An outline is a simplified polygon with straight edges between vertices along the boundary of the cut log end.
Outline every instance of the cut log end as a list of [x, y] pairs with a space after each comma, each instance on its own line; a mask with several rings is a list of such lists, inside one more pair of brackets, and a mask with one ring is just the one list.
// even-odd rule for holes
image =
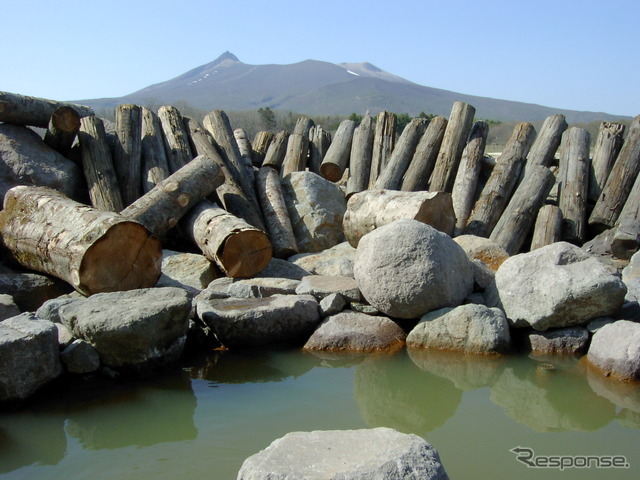
[[74, 108], [67, 106], [62, 106], [54, 110], [51, 121], [57, 130], [66, 133], [75, 133], [80, 129], [81, 121], [80, 115]]
[[227, 238], [219, 255], [219, 259], [221, 266], [228, 276], [234, 278], [246, 278], [251, 277], [257, 274], [265, 268], [271, 260], [272, 256], [272, 250], [271, 243], [267, 235], [263, 232], [259, 230], [249, 229], [235, 232]]
[[332, 182], [336, 182], [340, 180], [344, 172], [339, 166], [331, 163], [323, 163], [320, 167], [320, 173], [322, 177]]

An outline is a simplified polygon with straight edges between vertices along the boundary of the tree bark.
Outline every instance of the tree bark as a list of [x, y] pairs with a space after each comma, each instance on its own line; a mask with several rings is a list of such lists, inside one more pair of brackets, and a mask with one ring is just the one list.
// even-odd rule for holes
[[456, 226], [453, 234], [458, 235], [462, 233], [466, 224], [472, 209], [481, 169], [489, 127], [487, 123], [483, 121], [478, 121], [473, 125], [469, 141], [463, 151], [460, 163], [452, 191], [452, 196], [453, 206], [456, 217]]
[[363, 118], [359, 126], [355, 129], [352, 144], [350, 156], [350, 169], [346, 192], [347, 196], [366, 190], [368, 186], [373, 148], [373, 137], [374, 133], [373, 126], [373, 118], [367, 113]]
[[270, 144], [265, 156], [262, 166], [268, 166], [277, 170], [278, 172], [281, 169], [286, 153], [288, 142], [289, 133], [284, 130], [278, 133]]
[[426, 130], [420, 139], [403, 180], [401, 190], [406, 191], [414, 191], [427, 190], [430, 176], [433, 170], [443, 138], [447, 123], [447, 119], [438, 116], [431, 120]]
[[190, 147], [188, 135], [185, 129], [182, 116], [177, 108], [172, 106], [161, 106], [158, 111], [158, 116], [160, 120], [164, 134], [165, 145], [165, 149], [168, 160], [171, 174], [181, 168], [189, 162], [195, 156]]
[[428, 224], [450, 236], [453, 232], [455, 221], [450, 194], [442, 192], [405, 192], [389, 190], [369, 190], [352, 195], [347, 203], [347, 209], [343, 221], [343, 230], [348, 241], [355, 249], [363, 236], [377, 228], [400, 219], [413, 219]]
[[301, 134], [294, 133], [288, 137], [286, 153], [281, 169], [281, 176], [284, 177], [293, 172], [305, 170], [307, 162], [308, 146], [308, 138]]
[[463, 102], [456, 101], [453, 105], [449, 120], [446, 128], [441, 146], [431, 178], [429, 188], [430, 191], [451, 191], [463, 150], [467, 142], [472, 125], [476, 109], [472, 106]]
[[546, 167], [539, 165], [535, 165], [530, 168], [528, 173], [518, 187], [491, 234], [490, 239], [505, 249], [511, 256], [519, 253], [532, 227], [540, 209], [555, 181], [553, 173]]
[[101, 210], [117, 212], [121, 211], [124, 207], [114, 167], [111, 153], [102, 120], [92, 115], [81, 119], [81, 126], [78, 136], [82, 154], [83, 168], [91, 202], [94, 207]]
[[377, 117], [376, 126], [374, 134], [374, 142], [369, 183], [369, 189], [373, 189], [380, 174], [386, 166], [395, 146], [397, 118], [395, 114], [385, 111], [380, 111]]
[[143, 193], [146, 193], [153, 189], [158, 183], [165, 179], [171, 174], [168, 160], [164, 144], [164, 136], [161, 124], [157, 115], [146, 107], [141, 107], [142, 123], [141, 143], [142, 157], [141, 185]]
[[204, 155], [200, 155], [157, 185], [149, 192], [141, 197], [121, 212], [122, 215], [140, 223], [161, 240], [167, 232], [175, 226], [183, 215], [198, 202], [203, 200], [224, 182], [224, 176], [216, 161]]
[[380, 189], [399, 190], [401, 186], [403, 177], [412, 159], [418, 144], [426, 128], [426, 120], [421, 118], [414, 118], [404, 129], [396, 145], [386, 166], [379, 175], [374, 187], [376, 189]]
[[530, 249], [532, 251], [538, 248], [560, 241], [562, 229], [562, 211], [558, 206], [552, 205], [544, 205], [539, 210], [535, 224]]
[[548, 117], [544, 121], [540, 131], [533, 144], [528, 154], [525, 168], [521, 176], [523, 178], [528, 168], [535, 165], [550, 166], [561, 141], [563, 132], [568, 128], [564, 115], [560, 114], [556, 114]]
[[340, 124], [333, 139], [328, 149], [320, 167], [320, 175], [331, 182], [336, 182], [340, 180], [349, 164], [349, 158], [351, 151], [351, 146], [356, 125], [352, 120], [343, 120]]
[[55, 276], [66, 281], [82, 294], [87, 295], [104, 292], [152, 287], [160, 276], [160, 264], [162, 255], [160, 243], [141, 225], [112, 212], [101, 211], [73, 201], [56, 191], [42, 187], [29, 187], [21, 186], [10, 189], [5, 198], [4, 209], [0, 214], [0, 229], [5, 245], [19, 263], [25, 267]]
[[82, 117], [93, 116], [94, 112], [90, 107], [40, 98], [21, 95], [8, 92], [0, 91], [0, 122], [24, 125], [28, 125], [43, 128], [47, 128], [51, 118], [57, 108], [64, 106], [71, 107]]
[[320, 167], [328, 149], [331, 143], [331, 134], [318, 125], [313, 127], [310, 131], [309, 156], [309, 170], [314, 173], [320, 175]]
[[634, 182], [640, 171], [640, 114], [633, 119], [621, 150], [589, 219], [589, 224], [595, 228], [601, 231], [614, 226], [623, 207], [626, 202]]
[[262, 164], [269, 146], [273, 140], [275, 136], [272, 132], [265, 131], [261, 131], [256, 134], [252, 143], [252, 165], [257, 168], [261, 167]]
[[590, 170], [588, 196], [588, 200], [594, 204], [598, 199], [600, 195], [622, 146], [625, 126], [622, 124], [607, 122], [601, 122], [594, 149]]
[[279, 176], [277, 171], [269, 167], [263, 167], [257, 172], [256, 184], [258, 195], [264, 216], [267, 229], [272, 244], [273, 256], [280, 258], [287, 258], [298, 253], [298, 249], [285, 202], [282, 190]]
[[580, 128], [572, 127], [563, 134], [561, 147], [560, 170], [560, 194], [559, 205], [562, 211], [563, 219], [563, 229], [562, 236], [563, 240], [581, 245], [584, 240], [586, 225], [586, 212], [587, 186], [589, 166], [589, 151], [590, 137], [587, 131]]
[[70, 150], [80, 128], [81, 122], [80, 114], [76, 110], [69, 106], [62, 106], [55, 109], [50, 119], [44, 138], [44, 142], [52, 148], [68, 158]]
[[476, 203], [465, 228], [464, 233], [479, 236], [488, 237], [502, 214], [513, 192], [526, 158], [535, 136], [535, 129], [530, 123], [522, 122], [517, 125], [505, 146], [504, 151], [496, 161], [496, 164]]
[[252, 226], [210, 202], [202, 201], [189, 211], [181, 223], [191, 238], [209, 260], [215, 262], [227, 276], [235, 278], [244, 278], [254, 276], [265, 268], [272, 258], [271, 244], [266, 233]]
[[113, 160], [123, 202], [126, 207], [137, 200], [141, 194], [141, 138], [142, 132], [141, 109], [138, 105], [125, 104], [117, 106], [115, 111], [116, 139]]

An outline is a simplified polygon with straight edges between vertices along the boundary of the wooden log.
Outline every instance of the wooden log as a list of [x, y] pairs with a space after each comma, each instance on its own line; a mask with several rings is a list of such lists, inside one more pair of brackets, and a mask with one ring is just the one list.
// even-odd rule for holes
[[268, 166], [277, 170], [278, 172], [281, 169], [286, 153], [288, 142], [289, 132], [283, 130], [276, 134], [267, 151], [262, 166]]
[[203, 200], [224, 182], [224, 176], [216, 161], [204, 155], [200, 155], [166, 179], [157, 184], [152, 190], [141, 197], [122, 211], [121, 215], [138, 222], [145, 226], [157, 238], [162, 239], [167, 232], [175, 226], [183, 215], [198, 202]]
[[395, 114], [385, 111], [380, 111], [376, 120], [376, 126], [374, 134], [374, 142], [369, 183], [369, 189], [373, 189], [380, 174], [386, 166], [395, 146], [396, 134], [397, 118]]
[[259, 168], [264, 160], [267, 151], [269, 146], [273, 140], [275, 136], [272, 132], [265, 131], [261, 131], [256, 134], [252, 143], [252, 162], [253, 166]]
[[234, 215], [243, 219], [248, 223], [261, 230], [265, 230], [264, 224], [260, 214], [256, 209], [255, 205], [250, 201], [231, 173], [226, 163], [215, 146], [213, 140], [208, 132], [195, 120], [189, 119], [187, 123], [194, 150], [200, 155], [205, 155], [217, 162], [225, 178], [224, 183], [216, 189], [216, 196], [224, 208]]
[[426, 120], [422, 118], [414, 118], [407, 124], [398, 140], [389, 160], [383, 171], [379, 175], [374, 187], [376, 189], [382, 189], [399, 190], [402, 184], [403, 177], [412, 159], [418, 144], [426, 128], [427, 124]]
[[332, 138], [330, 132], [325, 131], [322, 126], [318, 126], [313, 127], [310, 131], [309, 156], [309, 170], [314, 173], [320, 174], [320, 167], [328, 149], [331, 143]]
[[584, 242], [586, 227], [586, 213], [587, 187], [589, 164], [589, 155], [590, 135], [586, 130], [576, 127], [572, 127], [563, 134], [561, 146], [560, 169], [560, 180], [561, 178], [559, 205], [562, 211], [563, 219], [562, 239], [580, 245]]
[[123, 203], [126, 207], [137, 200], [142, 193], [141, 184], [141, 154], [142, 148], [141, 143], [142, 127], [141, 110], [139, 106], [130, 104], [124, 104], [116, 106], [115, 115], [116, 140], [113, 158], [114, 167], [120, 188]]
[[536, 218], [530, 249], [532, 251], [538, 248], [560, 241], [562, 229], [562, 212], [559, 206], [547, 204], [541, 207]]
[[511, 255], [519, 253], [534, 224], [537, 215], [555, 181], [555, 177], [549, 168], [539, 165], [533, 165], [514, 193], [504, 212], [490, 235], [490, 240], [501, 246]]
[[406, 191], [414, 191], [427, 190], [430, 177], [434, 167], [443, 138], [447, 123], [447, 120], [443, 117], [438, 116], [430, 121], [416, 148], [414, 155], [406, 172], [402, 183], [401, 190]]
[[141, 143], [142, 168], [141, 173], [141, 182], [142, 192], [146, 193], [153, 189], [157, 184], [168, 177], [171, 173], [169, 163], [164, 144], [164, 136], [161, 124], [157, 115], [152, 111], [145, 107], [141, 107], [142, 124]]
[[460, 163], [452, 191], [452, 199], [454, 211], [456, 218], [456, 226], [454, 231], [454, 235], [458, 235], [462, 233], [466, 224], [472, 209], [481, 170], [489, 127], [487, 123], [483, 121], [478, 121], [473, 125], [470, 135], [469, 141], [465, 147], [462, 154]]
[[93, 116], [82, 117], [80, 130], [78, 136], [81, 151], [83, 168], [91, 202], [94, 207], [101, 210], [120, 212], [124, 207], [113, 163], [112, 157], [102, 120]]
[[62, 106], [55, 109], [50, 118], [44, 138], [44, 142], [52, 148], [68, 158], [70, 151], [81, 125], [81, 118], [79, 113], [73, 108], [69, 106]]
[[0, 91], [0, 122], [34, 126], [42, 128], [48, 128], [50, 120], [56, 109], [63, 106], [71, 107], [82, 117], [93, 116], [94, 112], [90, 107], [63, 102], [59, 102], [51, 100]]
[[488, 237], [498, 221], [511, 197], [518, 179], [526, 157], [535, 137], [535, 128], [529, 123], [523, 122], [516, 125], [512, 134], [506, 144], [503, 152], [496, 161], [496, 164], [476, 203], [465, 228], [464, 233], [479, 236]]
[[467, 142], [472, 125], [476, 109], [472, 106], [463, 102], [457, 101], [454, 102], [444, 135], [441, 146], [431, 178], [429, 188], [432, 191], [442, 191], [451, 192], [463, 150]]
[[560, 114], [556, 114], [546, 118], [527, 156], [526, 164], [521, 177], [523, 178], [528, 168], [537, 165], [549, 167], [560, 144], [563, 132], [568, 128], [564, 115]]
[[368, 186], [373, 148], [373, 139], [374, 133], [372, 117], [367, 113], [363, 118], [359, 126], [355, 129], [351, 148], [349, 170], [350, 170], [346, 193], [347, 197], [353, 194], [366, 190]]
[[259, 169], [256, 178], [256, 188], [264, 216], [268, 234], [272, 244], [273, 256], [280, 258], [287, 258], [298, 253], [298, 249], [285, 202], [278, 172], [272, 168], [268, 167], [263, 167]]
[[188, 134], [185, 128], [182, 116], [177, 108], [172, 106], [163, 106], [158, 109], [158, 114], [164, 135], [165, 147], [166, 155], [169, 163], [170, 173], [173, 173], [181, 168], [195, 157], [190, 146]]
[[297, 119], [296, 124], [293, 131], [293, 134], [299, 134], [305, 136], [308, 140], [310, 135], [310, 131], [316, 124], [309, 118], [305, 116], [302, 116]]
[[629, 260], [634, 253], [640, 248], [640, 173], [636, 179], [625, 204], [618, 218], [611, 243], [611, 249], [613, 254], [618, 258], [625, 260]]
[[597, 230], [604, 230], [614, 226], [623, 207], [626, 202], [634, 182], [640, 171], [640, 114], [632, 120], [626, 139], [611, 171], [600, 196], [589, 218], [589, 225]]
[[95, 209], [69, 199], [57, 191], [43, 187], [18, 186], [10, 190], [5, 197], [4, 208], [0, 214], [0, 231], [5, 245], [17, 261], [26, 268], [49, 274], [64, 280], [84, 295], [113, 291], [152, 287], [159, 279], [162, 254], [160, 243], [140, 224], [127, 219], [115, 213]]
[[623, 124], [608, 122], [601, 122], [590, 166], [588, 194], [588, 199], [593, 205], [597, 201], [599, 197], [622, 146], [625, 127]]
[[227, 276], [235, 278], [244, 278], [254, 276], [265, 268], [272, 258], [271, 244], [267, 235], [264, 231], [255, 228], [243, 220], [220, 208], [216, 204], [206, 201], [202, 201], [189, 211], [182, 220], [181, 224], [190, 237], [208, 259], [216, 263]]
[[348, 167], [351, 150], [351, 146], [356, 125], [354, 121], [350, 120], [343, 120], [340, 124], [333, 139], [327, 151], [320, 167], [320, 172], [321, 176], [330, 181], [335, 182], [339, 181], [342, 177], [346, 168]]
[[282, 165], [280, 173], [282, 177], [284, 177], [293, 172], [305, 170], [307, 162], [308, 148], [308, 139], [304, 134], [293, 133], [288, 137], [286, 153]]
[[238, 128], [233, 131], [233, 134], [244, 165], [244, 171], [250, 185], [253, 187], [255, 180], [255, 176], [252, 161], [252, 148], [247, 136], [246, 131], [242, 128]]
[[413, 219], [428, 224], [450, 236], [453, 232], [455, 221], [450, 194], [442, 192], [405, 192], [389, 190], [368, 190], [352, 195], [347, 203], [347, 209], [343, 219], [343, 230], [348, 241], [355, 249], [363, 236], [377, 228], [400, 219]]

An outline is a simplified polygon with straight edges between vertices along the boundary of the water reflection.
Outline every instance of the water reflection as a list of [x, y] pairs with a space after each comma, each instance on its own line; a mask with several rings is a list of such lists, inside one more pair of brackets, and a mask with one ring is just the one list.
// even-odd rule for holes
[[605, 376], [592, 368], [587, 368], [587, 374], [588, 384], [597, 395], [608, 400], [618, 406], [620, 410], [616, 415], [616, 421], [624, 427], [631, 428], [640, 429], [640, 384], [623, 382]]

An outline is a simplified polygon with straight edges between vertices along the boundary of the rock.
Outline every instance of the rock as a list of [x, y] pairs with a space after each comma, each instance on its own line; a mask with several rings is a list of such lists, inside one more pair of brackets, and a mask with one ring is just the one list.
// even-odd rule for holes
[[294, 280], [300, 280], [306, 276], [310, 275], [312, 273], [290, 261], [276, 258], [272, 258], [272, 259], [265, 269], [263, 269], [260, 273], [256, 275], [256, 278], [266, 278], [270, 277], [279, 278], [286, 278]]
[[258, 298], [267, 297], [275, 295], [291, 295], [295, 294], [297, 288], [301, 282], [298, 280], [293, 280], [285, 278], [255, 278], [251, 279], [236, 280], [228, 287], [227, 292], [231, 297], [242, 298]]
[[56, 327], [57, 333], [58, 343], [59, 349], [64, 349], [74, 341], [74, 337], [70, 330], [64, 325], [60, 323], [54, 323], [55, 329]]
[[460, 245], [467, 255], [470, 261], [476, 259], [481, 261], [495, 272], [500, 266], [509, 256], [506, 250], [488, 238], [465, 234], [455, 237], [454, 241]]
[[38, 274], [32, 273], [14, 273], [10, 274], [0, 274], [0, 294], [4, 294], [11, 295], [19, 309], [24, 312], [34, 312], [46, 301], [50, 299], [56, 298], [73, 290], [67, 283], [61, 280]]
[[314, 275], [303, 278], [299, 285], [296, 289], [296, 293], [300, 295], [313, 295], [316, 299], [320, 300], [329, 295], [334, 293], [338, 293], [347, 301], [361, 301], [361, 295], [355, 280], [351, 277], [331, 276], [325, 276]]
[[287, 342], [296, 342], [309, 336], [321, 320], [318, 304], [314, 297], [307, 295], [278, 295], [273, 297], [244, 299], [199, 300], [197, 304], [197, 312], [200, 319], [211, 328], [223, 345], [231, 348], [264, 345]]
[[173, 362], [179, 358], [183, 349], [188, 327], [188, 320], [191, 308], [191, 296], [181, 288], [163, 287], [108, 293], [95, 294], [82, 301], [78, 301], [62, 306], [59, 310], [60, 320], [78, 338], [88, 342], [99, 352], [102, 365], [118, 370], [144, 373], [151, 368]]
[[507, 352], [511, 346], [511, 339], [508, 324], [502, 311], [495, 308], [489, 308], [482, 305], [468, 304], [453, 308], [445, 308], [425, 314], [407, 337], [407, 347], [460, 351], [466, 353], [482, 354]]
[[362, 313], [369, 315], [381, 315], [380, 311], [374, 307], [366, 303], [360, 302], [350, 302], [350, 309], [355, 312]]
[[68, 372], [81, 374], [84, 373], [90, 373], [96, 371], [100, 366], [100, 357], [98, 353], [88, 342], [79, 339], [74, 341], [63, 350], [60, 355], [61, 360]]
[[605, 325], [615, 322], [616, 320], [610, 317], [601, 317], [592, 320], [586, 324], [586, 328], [590, 333], [594, 333]]
[[347, 303], [342, 295], [337, 293], [333, 293], [323, 298], [319, 303], [320, 307], [321, 316], [324, 318], [333, 315], [337, 314], [343, 310]]
[[640, 323], [624, 320], [620, 320], [602, 327], [594, 334], [587, 355], [589, 362], [605, 374], [624, 380], [640, 380]]
[[42, 386], [57, 377], [62, 371], [58, 350], [57, 333], [53, 323], [40, 319], [29, 313], [24, 313], [0, 322], [0, 402], [25, 399]]
[[477, 259], [473, 259], [472, 263], [474, 274], [474, 289], [478, 291], [483, 291], [494, 280], [495, 276], [495, 272], [488, 267], [483, 261]]
[[624, 300], [626, 288], [620, 279], [598, 260], [578, 247], [565, 242], [558, 242], [530, 252], [514, 256], [505, 261], [496, 273], [495, 280], [484, 292], [488, 305], [500, 307], [515, 327], [530, 326], [537, 330], [586, 324], [589, 320], [603, 316], [613, 316], [620, 308]]
[[400, 479], [413, 480], [444, 479], [448, 478], [437, 452], [432, 446], [423, 439], [414, 434], [404, 434], [388, 428], [334, 431], [292, 432], [273, 442], [264, 450], [246, 459], [238, 474], [238, 480], [352, 480], [358, 479], [379, 480], [393, 480]]
[[13, 297], [7, 294], [0, 294], [0, 321], [19, 315], [21, 313], [19, 309], [15, 303]]
[[628, 265], [622, 270], [622, 280], [626, 283], [636, 279], [640, 280], [640, 251], [637, 251], [631, 258]]
[[329, 317], [320, 324], [304, 346], [304, 350], [317, 350], [369, 352], [387, 350], [396, 350], [403, 347], [406, 335], [400, 326], [387, 317], [368, 315], [351, 311], [345, 311]]
[[163, 254], [161, 267], [162, 273], [156, 285], [158, 287], [174, 287], [185, 288], [194, 294], [207, 287], [210, 283], [221, 275], [213, 264], [203, 255], [177, 252], [169, 250], [163, 250]]
[[342, 228], [342, 219], [346, 210], [346, 201], [344, 193], [333, 183], [312, 172], [306, 171], [304, 172], [293, 172], [285, 177], [282, 181], [284, 196], [297, 244], [300, 252], [318, 252], [329, 248], [345, 240]]
[[353, 267], [356, 251], [348, 242], [344, 242], [318, 253], [310, 253], [294, 255], [288, 259], [295, 264], [316, 275], [353, 277]]
[[541, 332], [534, 331], [529, 334], [527, 338], [527, 343], [533, 354], [569, 354], [573, 355], [585, 352], [587, 349], [589, 341], [589, 330], [585, 327], [570, 327], [568, 328], [554, 329]]
[[402, 318], [417, 318], [427, 312], [445, 307], [453, 307], [459, 305], [472, 290], [474, 281], [473, 268], [462, 248], [447, 235], [426, 224], [413, 220], [400, 220], [379, 228], [361, 238], [357, 251], [354, 266], [355, 279], [365, 299], [373, 306], [388, 316]]
[[36, 316], [39, 318], [50, 321], [57, 324], [61, 323], [59, 312], [60, 308], [75, 301], [82, 300], [86, 297], [81, 296], [77, 297], [72, 297], [64, 295], [60, 297], [48, 300], [39, 307], [36, 312]]
[[606, 265], [615, 270], [619, 270], [627, 266], [628, 260], [621, 259], [615, 256], [612, 246], [615, 241], [617, 233], [617, 228], [612, 228], [604, 231], [592, 239], [586, 242], [582, 245], [582, 249], [596, 258]]

